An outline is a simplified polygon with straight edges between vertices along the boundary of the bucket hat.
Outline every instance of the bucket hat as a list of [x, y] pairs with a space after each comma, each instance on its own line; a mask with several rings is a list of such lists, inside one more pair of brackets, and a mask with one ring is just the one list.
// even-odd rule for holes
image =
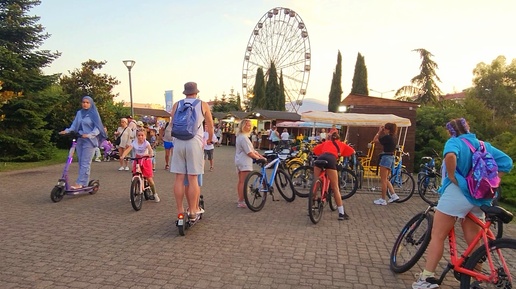
[[184, 84], [184, 89], [183, 94], [188, 95], [199, 93], [199, 90], [197, 88], [197, 83], [193, 82], [188, 82]]

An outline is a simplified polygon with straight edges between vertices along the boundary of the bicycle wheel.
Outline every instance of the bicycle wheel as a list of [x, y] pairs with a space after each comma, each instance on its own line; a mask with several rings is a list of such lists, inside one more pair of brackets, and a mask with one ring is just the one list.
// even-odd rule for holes
[[422, 180], [419, 184], [419, 186], [418, 191], [420, 196], [424, 201], [430, 205], [436, 205], [440, 195], [439, 196], [438, 189], [440, 188], [441, 184], [441, 176], [438, 174], [434, 175], [436, 176], [431, 177], [427, 177], [427, 180]]
[[353, 170], [357, 178], [358, 186], [358, 188], [362, 189], [362, 185], [364, 176], [364, 169], [363, 165], [359, 162], [357, 161], [355, 165]]
[[291, 179], [294, 187], [294, 191], [297, 196], [304, 198], [308, 197], [310, 189], [312, 185], [313, 181], [313, 167], [307, 166], [303, 166], [294, 170], [291, 176]]
[[[513, 288], [516, 283], [516, 240], [512, 239], [499, 239], [492, 241], [489, 245], [490, 255], [495, 269], [497, 282], [495, 283], [491, 283], [487, 281], [478, 281], [473, 277], [465, 274], [461, 274], [461, 289], [478, 288]], [[487, 277], [491, 274], [489, 263], [485, 246], [482, 246], [475, 251], [473, 253], [465, 263], [464, 268], [472, 270], [478, 271]]]
[[308, 210], [310, 219], [312, 223], [317, 224], [320, 220], [323, 213], [324, 203], [322, 199], [323, 185], [323, 181], [319, 178], [313, 183], [309, 193], [308, 200]]
[[425, 251], [430, 241], [432, 225], [433, 223], [433, 216], [427, 213], [418, 213], [404, 226], [396, 240], [390, 255], [390, 267], [393, 272], [398, 273], [402, 273], [407, 271], [413, 267], [421, 257]]
[[130, 196], [131, 204], [133, 208], [135, 211], [139, 211], [141, 209], [143, 201], [143, 194], [140, 190], [141, 186], [141, 182], [139, 178], [137, 177], [132, 180], [130, 191]]
[[333, 211], [337, 210], [337, 205], [334, 199], [334, 195], [332, 190], [329, 187], [328, 192], [326, 197], [327, 199], [327, 201], [332, 212]]
[[246, 204], [249, 209], [255, 212], [260, 211], [264, 206], [267, 196], [268, 190], [268, 186], [266, 180], [260, 172], [254, 171], [248, 174], [244, 182], [244, 199]]
[[302, 166], [303, 166], [303, 162], [296, 160], [290, 160], [292, 161], [288, 162], [286, 166], [289, 174], [292, 174], [294, 170]]
[[293, 185], [289, 176], [286, 172], [280, 169], [276, 173], [275, 179], [274, 180], [276, 187], [278, 190], [280, 194], [287, 202], [291, 202], [294, 201], [295, 197], [295, 191]]
[[395, 192], [400, 198], [395, 202], [401, 203], [406, 201], [411, 198], [414, 192], [415, 188], [415, 182], [412, 176], [409, 173], [401, 171], [399, 174], [391, 176], [390, 181], [393, 186]]
[[338, 172], [339, 174], [339, 184], [341, 196], [342, 201], [343, 200], [349, 198], [354, 195], [357, 191], [358, 187], [358, 181], [356, 176], [354, 172], [347, 168], [345, 168], [341, 170], [343, 171]]

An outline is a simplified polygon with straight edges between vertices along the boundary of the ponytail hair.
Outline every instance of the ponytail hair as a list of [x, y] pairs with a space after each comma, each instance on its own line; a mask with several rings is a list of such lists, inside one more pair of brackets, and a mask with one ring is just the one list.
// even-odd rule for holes
[[470, 129], [468, 124], [464, 118], [455, 118], [457, 119], [453, 119], [446, 124], [446, 127], [448, 131], [452, 137], [456, 137], [460, 135], [470, 133], [469, 129]]

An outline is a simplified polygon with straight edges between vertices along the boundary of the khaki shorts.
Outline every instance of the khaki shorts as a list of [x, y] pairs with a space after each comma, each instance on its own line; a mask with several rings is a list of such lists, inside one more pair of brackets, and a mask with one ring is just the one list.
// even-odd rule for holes
[[204, 151], [202, 143], [196, 138], [189, 140], [182, 140], [176, 139], [174, 142], [174, 150], [172, 155], [170, 171], [173, 173], [193, 175], [198, 175], [203, 174], [204, 170]]

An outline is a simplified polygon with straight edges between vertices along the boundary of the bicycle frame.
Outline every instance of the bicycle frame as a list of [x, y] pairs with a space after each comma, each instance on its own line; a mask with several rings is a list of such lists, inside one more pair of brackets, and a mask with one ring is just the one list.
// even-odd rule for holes
[[70, 186], [68, 178], [68, 174], [69, 168], [72, 162], [73, 162], [73, 158], [77, 144], [77, 142], [75, 138], [74, 138], [72, 142], [72, 145], [69, 151], [69, 152], [66, 164], [65, 165], [61, 179], [65, 181], [64, 186], [65, 186], [65, 190], [68, 191], [71, 189]]
[[[261, 168], [262, 179], [261, 182], [265, 181], [267, 184], [267, 190], [273, 186], [274, 179], [276, 175], [278, 168], [280, 164], [281, 160], [278, 156], [274, 160]], [[267, 174], [267, 169], [271, 168], [272, 166], [272, 170], [273, 168], [270, 179], [268, 179]]]
[[320, 173], [318, 178], [322, 179], [322, 189], [323, 187], [322, 195], [321, 197], [323, 202], [325, 202], [327, 197], [328, 192], [330, 185], [330, 181], [326, 173], [326, 169], [320, 168], [321, 169], [321, 173]]
[[[447, 268], [443, 272], [439, 280], [439, 284], [441, 284], [447, 272], [451, 269], [458, 273], [469, 275], [478, 280], [483, 281], [493, 282], [497, 275], [496, 269], [495, 269], [489, 248], [489, 241], [497, 239], [490, 229], [492, 223], [489, 219], [485, 223], [469, 211], [466, 217], [470, 219], [482, 229], [479, 232], [475, 237], [473, 241], [458, 258], [458, 251], [457, 247], [455, 230], [453, 227], [448, 236], [450, 251], [450, 262]], [[477, 249], [477, 245], [480, 241], [482, 240], [486, 249], [487, 259], [491, 274], [488, 276], [477, 271], [465, 269], [463, 266], [469, 256]], [[503, 260], [503, 256], [499, 253], [501, 259]], [[504, 267], [506, 267], [505, 261], [503, 261]]]

